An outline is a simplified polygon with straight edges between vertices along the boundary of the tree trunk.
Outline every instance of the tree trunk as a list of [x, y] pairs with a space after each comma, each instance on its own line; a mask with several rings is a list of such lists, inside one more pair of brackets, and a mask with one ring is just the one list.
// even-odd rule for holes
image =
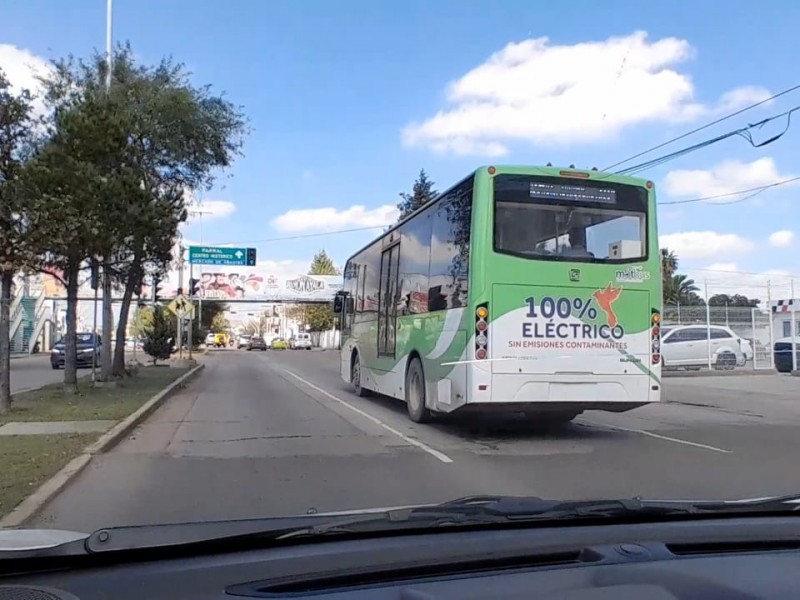
[[72, 394], [77, 394], [77, 367], [76, 363], [77, 353], [77, 310], [79, 287], [78, 277], [79, 271], [78, 261], [70, 261], [64, 273], [66, 280], [67, 303], [66, 314], [66, 330], [64, 338], [65, 365], [64, 382], [64, 392]]
[[100, 353], [100, 381], [111, 381], [112, 377], [112, 332], [114, 325], [113, 321], [112, 298], [112, 279], [110, 270], [104, 261], [102, 272], [102, 320], [102, 341]]
[[[122, 377], [125, 373], [125, 344], [130, 307], [133, 298], [134, 290], [140, 286], [142, 277], [141, 268], [141, 257], [135, 256], [126, 283], [116, 330], [116, 341], [114, 351], [112, 375]], [[138, 343], [135, 335], [134, 337], [134, 344]]]
[[5, 414], [10, 410], [11, 406], [10, 371], [11, 367], [10, 354], [10, 316], [11, 290], [13, 282], [13, 271], [4, 270], [0, 272], [0, 414]]

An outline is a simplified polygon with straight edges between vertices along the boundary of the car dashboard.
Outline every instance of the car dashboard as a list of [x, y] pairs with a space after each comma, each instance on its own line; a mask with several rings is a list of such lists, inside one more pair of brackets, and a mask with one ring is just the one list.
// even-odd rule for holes
[[313, 598], [319, 600], [360, 599], [403, 599], [552, 598], [575, 600], [645, 598], [649, 600], [787, 598], [796, 597], [800, 586], [800, 525], [795, 517], [760, 517], [606, 525], [539, 526], [527, 528], [457, 531], [449, 528], [428, 533], [355, 538], [325, 537], [225, 553], [181, 555], [162, 551], [129, 556], [88, 555], [80, 560], [36, 566], [34, 561], [0, 565], [0, 600], [152, 599]]

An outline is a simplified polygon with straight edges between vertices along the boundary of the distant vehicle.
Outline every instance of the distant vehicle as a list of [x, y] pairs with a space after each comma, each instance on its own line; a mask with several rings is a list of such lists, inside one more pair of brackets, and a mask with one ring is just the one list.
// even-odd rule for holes
[[251, 336], [247, 335], [240, 335], [237, 340], [237, 349], [247, 348], [250, 341]]
[[206, 336], [205, 341], [205, 345], [210, 347], [216, 345], [216, 337], [214, 333], [210, 333]]
[[661, 335], [662, 367], [675, 367], [700, 368], [707, 365], [710, 351], [712, 367], [721, 370], [729, 370], [737, 366], [744, 366], [748, 356], [753, 357], [753, 351], [748, 340], [741, 339], [730, 328], [722, 326], [690, 325], [663, 328]]
[[251, 337], [247, 346], [247, 351], [255, 350], [267, 351], [267, 345], [263, 338], [256, 336]]
[[[96, 359], [95, 365], [100, 365], [100, 356], [101, 336], [89, 332], [89, 333], [76, 333], [76, 363], [78, 367], [91, 367], [93, 363], [93, 355]], [[57, 370], [65, 366], [65, 342], [63, 338], [55, 344], [51, 351], [50, 360], [52, 369]]]
[[284, 339], [280, 337], [276, 337], [276, 338], [272, 340], [271, 349], [276, 350], [284, 350], [288, 348], [288, 343]]
[[[792, 336], [778, 339], [774, 344], [774, 361], [775, 369], [781, 373], [789, 373], [793, 371], [792, 348]], [[800, 369], [800, 336], [795, 338], [796, 363]]]
[[462, 409], [523, 412], [534, 421], [565, 423], [588, 409], [621, 412], [661, 400], [661, 361], [659, 339], [661, 300], [661, 272], [654, 185], [649, 180], [593, 170], [534, 166], [483, 166], [397, 224], [349, 258], [344, 269], [343, 289], [336, 295], [334, 307], [341, 321], [341, 375], [360, 396], [373, 391], [406, 401], [409, 417], [416, 422], [428, 421], [434, 413], [450, 413]]
[[311, 335], [308, 333], [297, 333], [291, 337], [289, 341], [289, 345], [290, 349], [302, 349], [311, 350], [312, 344]]

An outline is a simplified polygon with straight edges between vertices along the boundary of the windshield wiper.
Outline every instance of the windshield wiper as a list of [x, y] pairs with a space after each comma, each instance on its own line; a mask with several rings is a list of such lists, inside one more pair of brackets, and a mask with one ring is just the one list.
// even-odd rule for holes
[[455, 526], [506, 524], [539, 521], [555, 521], [588, 518], [647, 518], [698, 513], [703, 511], [691, 503], [646, 501], [639, 498], [625, 499], [574, 501], [555, 501], [532, 497], [492, 496], [470, 496], [436, 505], [396, 510], [369, 516], [355, 516], [347, 520], [311, 526], [282, 535], [279, 539], [346, 533], [358, 533]]
[[353, 534], [362, 535], [426, 530], [454, 527], [519, 525], [524, 523], [622, 521], [632, 522], [703, 515], [729, 514], [786, 510], [800, 510], [800, 495], [750, 501], [652, 501], [639, 498], [569, 501], [548, 500], [536, 497], [492, 496], [470, 496], [439, 504], [406, 508], [334, 515], [312, 514], [304, 516], [108, 528], [96, 531], [85, 542], [86, 553], [95, 553], [142, 550], [173, 547], [188, 548], [207, 547], [213, 550], [221, 544], [232, 547], [249, 544], [279, 543], [291, 540]]

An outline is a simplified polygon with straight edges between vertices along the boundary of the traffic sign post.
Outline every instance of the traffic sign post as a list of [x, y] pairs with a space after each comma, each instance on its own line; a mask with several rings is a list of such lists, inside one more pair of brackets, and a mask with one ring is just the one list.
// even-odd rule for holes
[[250, 248], [210, 247], [207, 246], [189, 246], [189, 264], [194, 265], [237, 266], [256, 266], [256, 248]]

